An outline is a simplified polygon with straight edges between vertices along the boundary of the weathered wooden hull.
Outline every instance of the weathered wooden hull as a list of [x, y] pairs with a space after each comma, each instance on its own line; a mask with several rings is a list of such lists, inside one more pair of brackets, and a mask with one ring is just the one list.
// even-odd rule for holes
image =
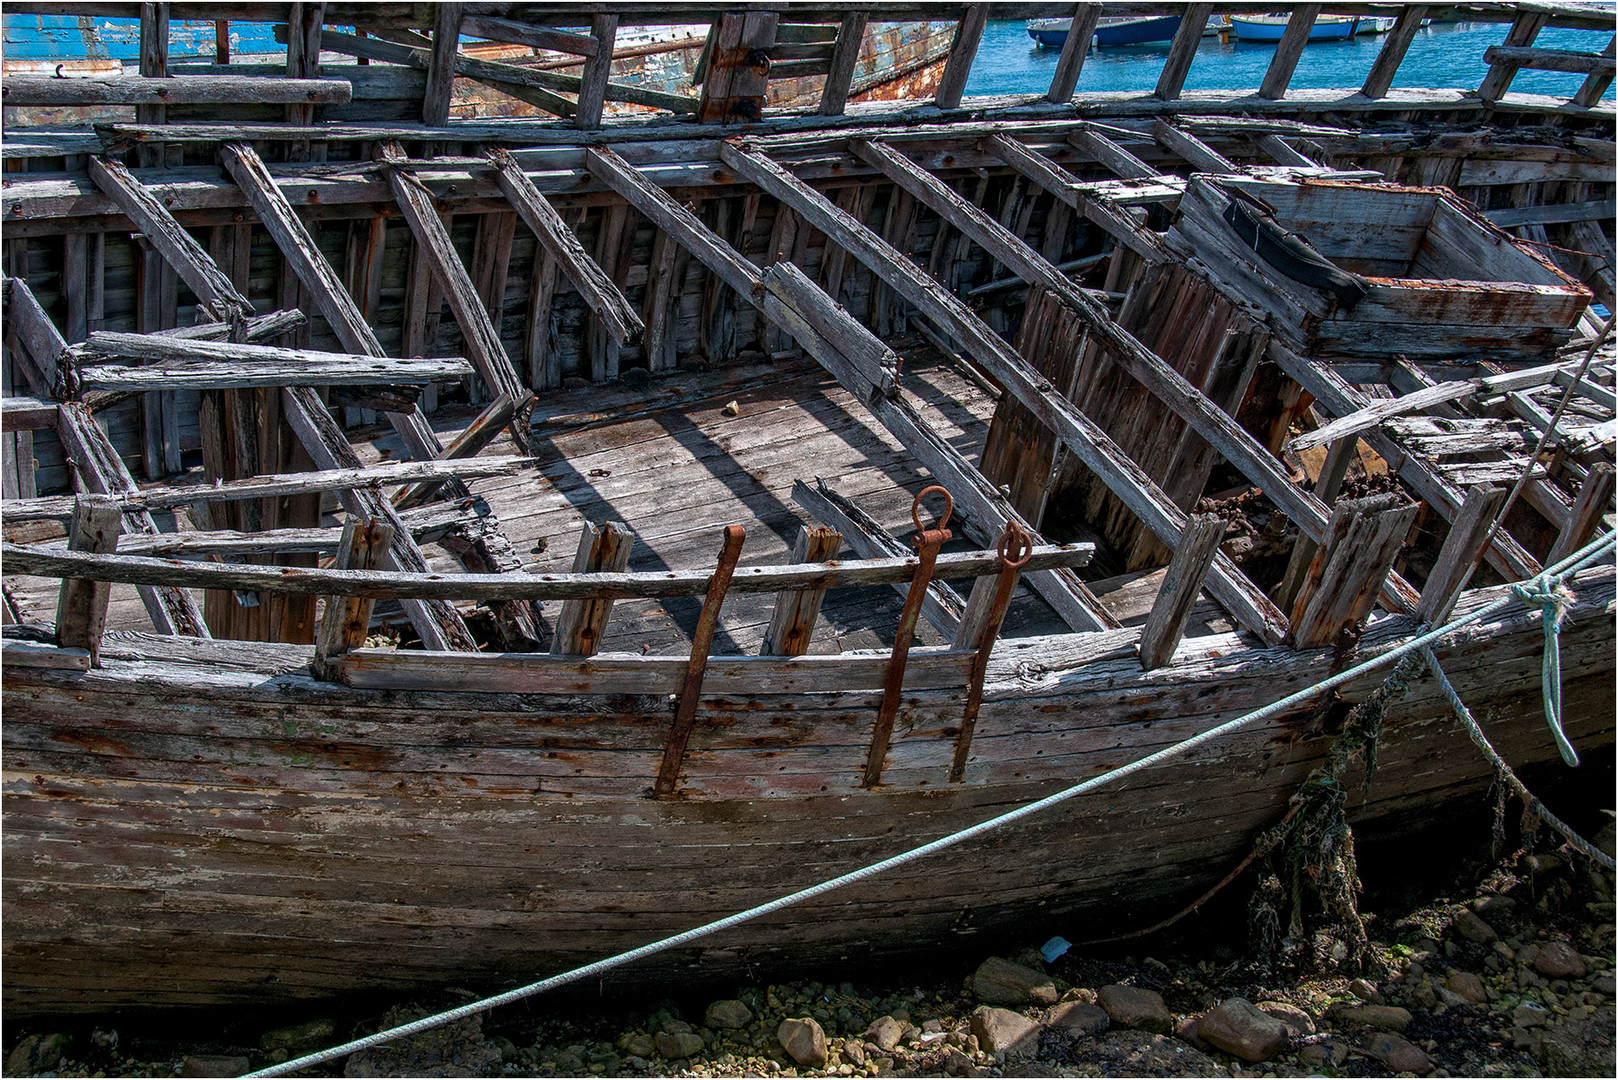
[[[4, 991], [8, 1013], [257, 1002], [436, 984], [503, 985], [640, 945], [909, 848], [1142, 756], [1318, 680], [1332, 670], [1332, 653], [1253, 648], [1249, 639], [1225, 633], [1186, 641], [1173, 664], [1142, 674], [1130, 630], [1000, 642], [964, 784], [946, 780], [963, 701], [959, 692], [907, 692], [880, 791], [859, 788], [875, 694], [704, 699], [676, 800], [649, 798], [669, 718], [663, 697], [583, 698], [363, 691], [310, 680], [300, 647], [191, 643], [210, 662], [178, 662], [162, 639], [108, 640], [103, 670], [83, 674], [8, 667], [5, 680]], [[977, 842], [627, 970], [621, 977], [732, 974], [760, 964], [821, 963], [928, 947], [1032, 921], [1075, 938], [1126, 929], [1204, 889], [1235, 865], [1331, 743], [1308, 706]], [[1390, 709], [1370, 798], [1354, 807], [1355, 821], [1411, 824], [1445, 801], [1480, 793], [1490, 775], [1427, 678]], [[1519, 606], [1458, 633], [1439, 657], [1506, 759], [1519, 765], [1556, 756], [1540, 711], [1539, 618]], [[1614, 573], [1606, 566], [1584, 572], [1562, 647], [1569, 734], [1587, 752], [1613, 740]], [[1368, 628], [1357, 656], [1372, 655], [1409, 635], [1409, 620], [1385, 616]], [[1381, 681], [1378, 673], [1343, 689], [1343, 701], [1359, 701]], [[1462, 599], [1460, 614], [1500, 594], [1484, 589]]]

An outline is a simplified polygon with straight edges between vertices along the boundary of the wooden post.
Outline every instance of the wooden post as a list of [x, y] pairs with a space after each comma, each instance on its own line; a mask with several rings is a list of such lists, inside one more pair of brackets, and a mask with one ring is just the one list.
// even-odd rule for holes
[[1101, 4], [1081, 3], [1076, 6], [1071, 20], [1069, 33], [1065, 41], [1046, 98], [1053, 103], [1065, 103], [1071, 101], [1101, 13]]
[[1392, 30], [1384, 37], [1381, 47], [1362, 88], [1361, 93], [1368, 98], [1380, 99], [1386, 96], [1399, 66], [1406, 54], [1415, 34], [1420, 28], [1428, 10], [1425, 5], [1406, 6], [1401, 12]]
[[854, 12], [844, 16], [838, 32], [818, 113], [826, 116], [843, 115], [869, 18], [866, 12]]
[[673, 795], [693, 728], [704, 673], [723, 602], [739, 559], [745, 535], [741, 525], [726, 526], [724, 545], [716, 568], [710, 579], [693, 637], [690, 658], [658, 774], [654, 786], [654, 794], [662, 799]]
[[969, 5], [957, 27], [935, 97], [935, 104], [942, 109], [952, 109], [959, 106], [969, 77], [971, 67], [986, 27], [991, 5], [980, 3]]
[[463, 7], [461, 3], [443, 1], [435, 8], [431, 56], [423, 100], [422, 118], [425, 125], [440, 127], [447, 125], [449, 119]]
[[215, 63], [219, 65], [228, 65], [230, 61], [229, 25], [228, 20], [216, 20], [214, 24], [215, 32]]
[[575, 124], [581, 129], [592, 130], [600, 127], [607, 88], [610, 76], [619, 17], [611, 14], [597, 14], [592, 17], [592, 36], [596, 43], [594, 54], [586, 59], [579, 91]]
[[[1518, 14], [1502, 44], [1506, 47], [1527, 47], [1532, 45], [1538, 33], [1549, 21], [1549, 13], [1526, 9]], [[1497, 62], [1491, 65], [1477, 92], [1479, 98], [1488, 103], [1494, 103], [1507, 92], [1518, 71], [1517, 64], [1509, 62]]]
[[681, 249], [668, 232], [658, 228], [648, 263], [648, 281], [641, 318], [644, 327], [643, 350], [647, 368], [652, 371], [673, 370], [677, 361], [675, 346], [677, 327], [673, 325], [674, 310], [682, 282], [676, 280], [675, 267]]
[[[333, 662], [350, 650], [364, 645], [375, 603], [374, 598], [327, 595], [324, 599], [324, 609], [316, 641], [312, 671], [317, 680], [338, 681], [339, 667]], [[345, 523], [339, 545], [335, 569], [372, 570], [384, 561], [394, 536], [394, 525], [374, 518], [364, 522], [351, 518]]]
[[[140, 3], [139, 50], [139, 70], [142, 77], [166, 77], [169, 46], [169, 3]], [[156, 167], [166, 163], [166, 147], [161, 143], [148, 143], [141, 146], [138, 155], [139, 164], [143, 167]], [[144, 124], [163, 124], [166, 117], [166, 107], [162, 105], [136, 105], [136, 122]]]
[[[325, 3], [308, 0], [294, 0], [288, 7], [286, 73], [289, 79], [318, 78], [319, 66], [324, 19]], [[286, 145], [286, 161], [324, 160], [326, 156], [325, 143], [314, 146], [306, 139], [297, 139]], [[315, 118], [315, 105], [308, 103], [300, 103], [287, 106], [285, 113], [287, 124], [306, 126], [312, 124]]]
[[[590, 656], [597, 652], [613, 605], [613, 599], [565, 600], [555, 622], [550, 655]], [[636, 536], [621, 522], [607, 521], [598, 526], [587, 527], [581, 536], [572, 569], [573, 573], [621, 572], [628, 566]]]
[[1574, 502], [1567, 526], [1561, 530], [1545, 561], [1546, 565], [1554, 564], [1583, 547], [1593, 537], [1613, 499], [1615, 484], [1615, 470], [1611, 463], [1599, 461], [1591, 466]]
[[[1351, 434], [1335, 441], [1329, 450], [1314, 488], [1316, 496], [1327, 506], [1335, 501], [1352, 463], [1358, 455], [1358, 438]], [[1319, 545], [1302, 527], [1281, 582], [1275, 591], [1276, 603], [1284, 609], [1290, 606]]]
[[699, 121], [706, 123], [755, 122], [762, 119], [768, 75], [768, 52], [775, 40], [778, 16], [774, 11], [720, 14], [709, 34], [706, 56], [708, 61], [703, 70], [703, 91], [698, 110]]
[[1415, 614], [1418, 623], [1432, 625], [1446, 621], [1479, 558], [1482, 545], [1507, 494], [1505, 487], [1493, 485], [1477, 485], [1470, 489], [1460, 510], [1455, 517], [1435, 564], [1422, 590]]
[[[1596, 106], [1614, 79], [1614, 72], [1610, 68], [1591, 72], [1572, 99], [1573, 104], [1586, 108]], [[1615, 46], [1618, 42], [1618, 34], [1610, 41], [1600, 55], [1610, 58], [1614, 56]]]
[[[823, 587], [817, 589], [783, 590], [777, 594], [770, 624], [766, 631], [760, 651], [761, 655], [799, 656], [807, 653], [826, 591]], [[836, 558], [842, 546], [843, 537], [837, 530], [823, 526], [802, 526], [790, 559], [795, 564], [826, 562]]]
[[1395, 493], [1348, 501], [1338, 504], [1328, 525], [1328, 536], [1313, 560], [1293, 610], [1291, 640], [1297, 649], [1323, 648], [1337, 644], [1340, 635], [1356, 626], [1369, 612], [1418, 513], [1418, 507]]
[[[105, 627], [111, 586], [109, 582], [64, 578], [60, 589], [56, 623], [56, 642], [63, 647], [85, 649], [90, 653], [90, 666], [98, 666], [99, 648]], [[76, 496], [68, 550], [103, 554], [114, 552], [122, 529], [122, 511], [115, 498], [90, 494]]]
[[1139, 655], [1143, 670], [1152, 670], [1169, 662], [1183, 635], [1186, 624], [1225, 532], [1225, 522], [1216, 515], [1199, 514], [1191, 517], [1182, 533], [1142, 631], [1139, 647]]
[[[818, 478], [813, 488], [799, 480], [794, 482], [792, 499], [820, 521], [837, 530], [859, 558], [913, 557], [913, 549], [888, 532], [864, 510]], [[947, 582], [933, 579], [928, 585], [928, 594], [922, 602], [921, 615], [942, 634], [952, 638], [956, 637], [966, 608], [966, 599]], [[900, 582], [892, 586], [901, 597], [908, 597], [910, 582]], [[950, 483], [950, 487], [961, 491], [961, 485]]]
[[[625, 203], [615, 202], [603, 208], [596, 241], [595, 263], [617, 289], [617, 279], [627, 268], [628, 261], [623, 250], [627, 236], [632, 243], [633, 235], [630, 207]], [[592, 313], [584, 334], [590, 381], [600, 384], [618, 378], [620, 352], [619, 345], [601, 319]]]
[[1180, 96], [1190, 67], [1201, 41], [1208, 18], [1214, 9], [1212, 3], [1192, 3], [1186, 5], [1182, 21], [1171, 43], [1170, 49], [1154, 92], [1155, 96], [1163, 100], [1177, 100]]
[[1283, 97], [1323, 5], [1318, 3], [1306, 3], [1295, 6], [1258, 91], [1258, 96], [1268, 100], [1278, 100]]

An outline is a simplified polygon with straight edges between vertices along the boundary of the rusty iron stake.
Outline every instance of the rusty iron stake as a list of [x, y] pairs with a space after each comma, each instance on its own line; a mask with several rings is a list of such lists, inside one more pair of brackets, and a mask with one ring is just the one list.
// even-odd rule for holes
[[693, 638], [690, 658], [672, 726], [670, 730], [654, 792], [657, 797], [667, 797], [673, 794], [683, 762], [688, 741], [694, 727], [695, 715], [709, 653], [722, 605], [742, 549], [745, 531], [741, 525], [726, 526], [724, 544], [714, 573], [710, 580]]
[[[899, 706], [906, 662], [923, 600], [932, 577], [939, 549], [954, 535], [947, 527], [954, 508], [953, 498], [943, 486], [933, 485], [920, 492], [912, 502], [912, 519], [918, 529], [911, 543], [918, 548], [919, 562], [910, 584], [886, 674], [882, 702], [874, 729], [862, 786], [873, 787], [880, 783], [894, 720]], [[946, 499], [944, 511], [933, 529], [922, 529], [919, 508], [926, 497], [936, 491]]]
[[1033, 545], [1030, 536], [1016, 522], [1008, 520], [998, 546], [998, 552], [1002, 562], [994, 600], [976, 645], [976, 652], [969, 677], [967, 702], [957, 741], [949, 778], [951, 782], [962, 782], [982, 698], [986, 671], [993, 646], [1010, 603], [1021, 569], [1030, 560]]

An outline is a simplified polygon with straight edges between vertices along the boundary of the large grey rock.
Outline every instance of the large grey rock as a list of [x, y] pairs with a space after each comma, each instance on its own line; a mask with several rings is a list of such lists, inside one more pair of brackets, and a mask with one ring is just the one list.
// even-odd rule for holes
[[1100, 988], [1096, 1000], [1107, 1013], [1113, 1024], [1119, 1027], [1137, 1029], [1160, 1034], [1169, 1034], [1173, 1029], [1173, 1019], [1160, 995], [1154, 991], [1141, 988], [1119, 985], [1112, 985]]
[[1526, 1028], [1541, 1026], [1547, 1024], [1551, 1015], [1547, 1009], [1535, 1002], [1525, 1002], [1512, 1009], [1511, 1018], [1515, 1026]]
[[217, 1078], [242, 1076], [250, 1070], [250, 1062], [248, 1058], [240, 1056], [204, 1055], [191, 1055], [183, 1059], [178, 1075], [187, 1078]]
[[1463, 908], [1452, 921], [1452, 928], [1456, 934], [1468, 941], [1478, 944], [1489, 944], [1498, 938], [1498, 934], [1492, 926], [1472, 911]]
[[998, 957], [990, 957], [983, 962], [973, 976], [972, 989], [975, 997], [982, 1003], [994, 1005], [1054, 1004], [1058, 997], [1053, 981], [1044, 973]]
[[1447, 990], [1469, 1004], [1485, 1004], [1488, 999], [1487, 990], [1479, 976], [1463, 971], [1453, 971], [1444, 983]]
[[1304, 1010], [1290, 1003], [1275, 1001], [1258, 1002], [1256, 1008], [1283, 1023], [1293, 1035], [1300, 1037], [1310, 1036], [1316, 1033], [1316, 1026], [1312, 1017]]
[[864, 1034], [864, 1039], [885, 1052], [890, 1052], [899, 1044], [904, 1032], [904, 1025], [890, 1016], [883, 1016], [872, 1022]]
[[827, 1060], [827, 1046], [825, 1033], [818, 1022], [811, 1018], [789, 1018], [781, 1023], [777, 1031], [777, 1038], [782, 1047], [798, 1064], [818, 1068], [823, 1067]]
[[1363, 1040], [1361, 1048], [1366, 1054], [1381, 1062], [1391, 1071], [1397, 1073], [1412, 1073], [1423, 1075], [1431, 1071], [1432, 1065], [1426, 1052], [1399, 1036], [1388, 1032], [1372, 1031]]
[[970, 1016], [970, 1030], [984, 1052], [1010, 1056], [1037, 1054], [1041, 1026], [1018, 1013], [1002, 1008], [984, 1005], [976, 1008]]
[[5, 1075], [10, 1077], [35, 1075], [56, 1070], [71, 1041], [68, 1035], [59, 1033], [29, 1035], [20, 1040], [6, 1060]]
[[1333, 1014], [1335, 1019], [1348, 1026], [1370, 1028], [1375, 1028], [1402, 1032], [1408, 1027], [1412, 1018], [1409, 1011], [1401, 1007], [1366, 1004], [1338, 1009]]
[[654, 1038], [657, 1053], [662, 1057], [669, 1060], [678, 1060], [690, 1057], [702, 1051], [704, 1043], [700, 1035], [693, 1032], [681, 1032], [659, 1031]]
[[1290, 1033], [1286, 1024], [1238, 996], [1225, 1000], [1204, 1014], [1197, 1027], [1199, 1037], [1216, 1047], [1250, 1062], [1266, 1061], [1283, 1052], [1290, 1043]]
[[753, 1012], [745, 1003], [734, 999], [725, 999], [711, 1003], [707, 1009], [704, 1022], [706, 1027], [716, 1030], [735, 1030], [744, 1028], [753, 1020]]
[[1051, 1012], [1048, 1023], [1051, 1027], [1087, 1036], [1097, 1035], [1109, 1028], [1111, 1021], [1106, 1011], [1097, 1005], [1078, 1001], [1060, 1004]]
[[1548, 978], [1578, 979], [1583, 977], [1588, 969], [1581, 955], [1564, 941], [1552, 941], [1541, 947], [1533, 962], [1534, 970]]

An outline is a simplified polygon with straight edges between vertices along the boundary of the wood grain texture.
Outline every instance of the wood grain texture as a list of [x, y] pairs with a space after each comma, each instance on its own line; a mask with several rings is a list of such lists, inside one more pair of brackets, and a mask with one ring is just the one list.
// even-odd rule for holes
[[[947, 690], [916, 690], [881, 793], [857, 790], [861, 725], [846, 713], [859, 694], [773, 699], [763, 711], [733, 709], [722, 694], [705, 699], [686, 760], [680, 800], [652, 801], [642, 795], [660, 750], [660, 697], [629, 713], [605, 713], [560, 694], [538, 712], [527, 695], [472, 690], [397, 697], [281, 673], [277, 701], [260, 700], [264, 669], [166, 661], [167, 690], [141, 683], [149, 649], [108, 646], [100, 671], [62, 672], [7, 664], [5, 752], [14, 772], [5, 828], [7, 1006], [18, 1014], [129, 1003], [178, 1004], [337, 994], [351, 989], [508, 980], [541, 964], [557, 968], [739, 909], [927, 841], [1135, 757], [1319, 676], [1331, 655], [1245, 648], [1231, 635], [1208, 639], [1156, 672], [1140, 672], [1128, 630], [1090, 636], [1004, 642], [997, 648], [964, 782], [946, 785], [959, 700]], [[992, 931], [1017, 921], [1032, 903], [1080, 919], [1130, 904], [1144, 920], [1203, 890], [1245, 852], [1253, 833], [1273, 823], [1329, 742], [1297, 730], [1308, 708], [1106, 791], [1103, 801], [1078, 800], [927, 864], [928, 873], [874, 882], [742, 928], [706, 949], [667, 955], [636, 978], [680, 978], [697, 963], [709, 973], [764, 962], [833, 960], [855, 944], [876, 955]], [[1489, 771], [1452, 725], [1427, 722], [1446, 706], [1426, 681], [1389, 709], [1371, 798], [1350, 810], [1357, 832], [1394, 820], [1407, 828], [1439, 801], [1485, 790]], [[1439, 657], [1473, 707], [1524, 719], [1490, 730], [1514, 761], [1548, 760], [1554, 751], [1538, 715], [1538, 620], [1519, 609], [1472, 628]], [[1611, 630], [1611, 568], [1581, 574], [1564, 654], [1570, 734], [1584, 747], [1612, 741]], [[1369, 656], [1410, 633], [1406, 618], [1374, 619], [1359, 647]], [[667, 890], [691, 883], [701, 902], [668, 911]], [[1379, 672], [1342, 688], [1345, 703], [1361, 701], [1380, 681]], [[47, 876], [28, 854], [47, 838], [60, 848]], [[710, 852], [722, 843], [739, 856], [716, 867]], [[1486, 589], [1462, 599], [1463, 611], [1498, 594]], [[294, 646], [278, 664], [309, 662]], [[984, 874], [999, 886], [986, 904]], [[83, 925], [110, 927], [87, 941]]]

